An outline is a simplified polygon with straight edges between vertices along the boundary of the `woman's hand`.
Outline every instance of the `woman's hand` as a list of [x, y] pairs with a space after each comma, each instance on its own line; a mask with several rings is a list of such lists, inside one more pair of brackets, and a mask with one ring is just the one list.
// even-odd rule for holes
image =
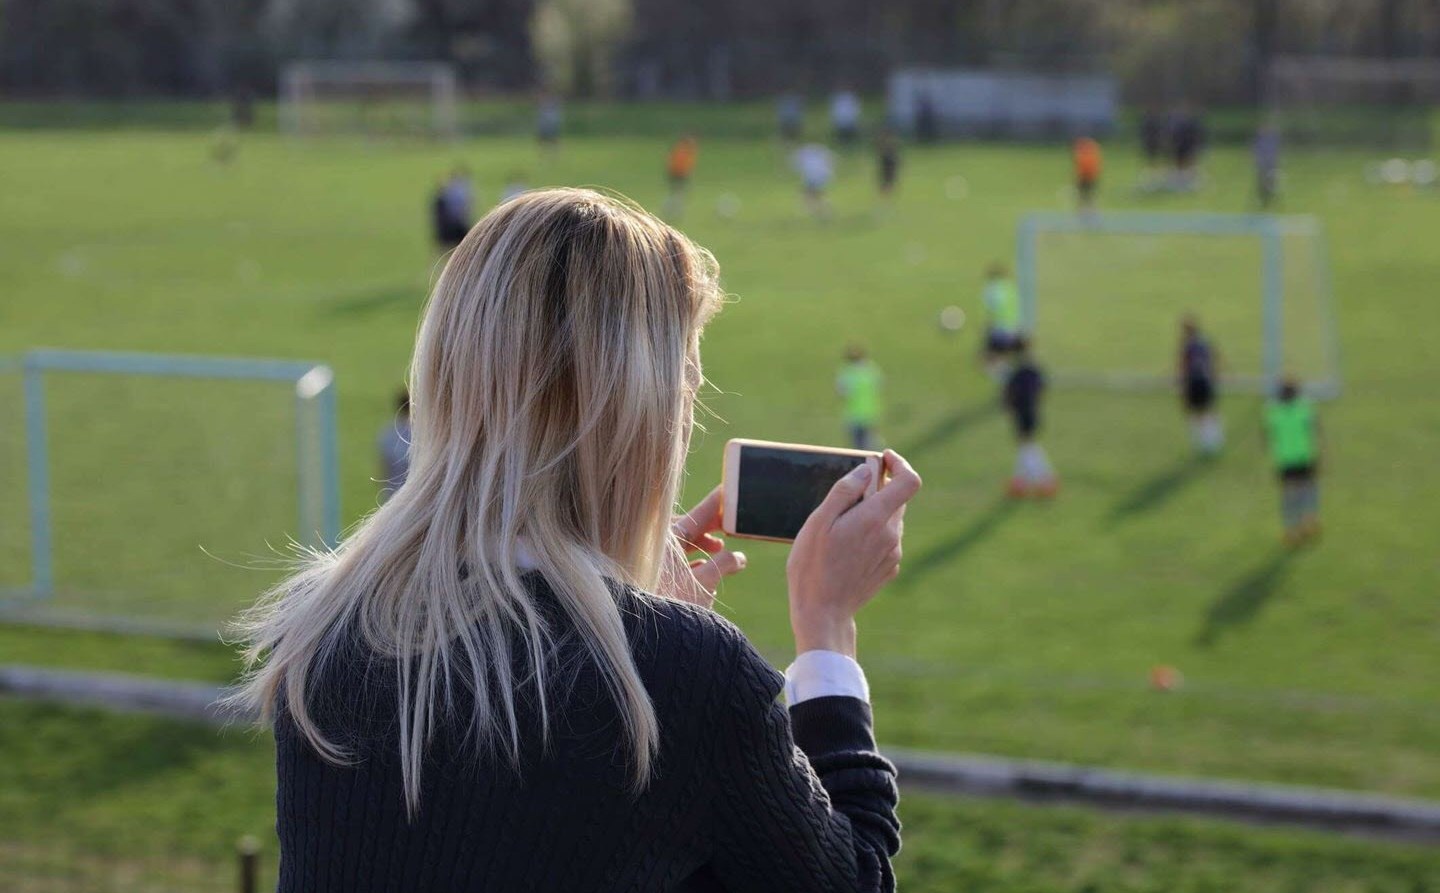
[[922, 481], [908, 463], [894, 451], [885, 451], [884, 462], [891, 479], [870, 497], [861, 499], [870, 484], [870, 465], [861, 465], [838, 481], [805, 523], [795, 541], [787, 563], [791, 622], [798, 654], [817, 649], [834, 651], [855, 658], [856, 648], [855, 614], [888, 582], [897, 575], [902, 554], [903, 517], [907, 503], [919, 491]]
[[[661, 594], [709, 608], [712, 604], [721, 579], [744, 570], [748, 561], [743, 552], [727, 549], [723, 540], [714, 534], [721, 529], [722, 490], [718, 486], [689, 512], [676, 518], [672, 525], [672, 533], [679, 542], [680, 550], [667, 550], [660, 586]], [[706, 558], [689, 559], [684, 557], [697, 552], [706, 554]]]

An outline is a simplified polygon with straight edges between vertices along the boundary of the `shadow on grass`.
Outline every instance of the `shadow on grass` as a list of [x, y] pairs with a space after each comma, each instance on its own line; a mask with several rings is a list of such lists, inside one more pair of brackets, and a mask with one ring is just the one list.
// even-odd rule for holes
[[1139, 484], [1122, 498], [1112, 509], [1109, 515], [1109, 524], [1115, 525], [1135, 515], [1154, 510], [1171, 498], [1203, 472], [1213, 467], [1215, 459], [1192, 454]]
[[321, 315], [332, 317], [364, 316], [399, 307], [418, 308], [423, 292], [413, 282], [385, 284], [341, 295], [323, 304], [320, 310]]
[[914, 559], [903, 562], [906, 582], [911, 583], [942, 565], [957, 558], [992, 535], [1018, 507], [1018, 501], [1002, 497], [994, 502], [979, 516], [952, 536], [931, 547]]
[[[116, 791], [152, 787], [167, 777], [182, 777], [199, 761], [214, 752], [233, 746], [208, 725], [183, 723], [144, 714], [118, 714], [91, 708], [55, 705], [26, 701], [0, 701], [0, 727], [14, 723], [0, 734], [0, 751], [6, 752], [6, 766], [0, 770], [0, 785], [21, 804], [29, 797], [46, 812], [33, 815], [36, 824], [64, 821], [63, 817], [70, 808], [82, 809]], [[83, 737], [73, 737], [76, 729], [85, 729]]]
[[1236, 580], [1210, 605], [1201, 628], [1194, 639], [1196, 645], [1207, 648], [1215, 645], [1224, 634], [1252, 622], [1275, 594], [1288, 574], [1296, 556], [1295, 550], [1279, 547], [1261, 563]]
[[1000, 406], [996, 400], [987, 398], [959, 409], [941, 418], [914, 440], [906, 444], [900, 451], [907, 459], [912, 459], [946, 442], [974, 425], [999, 412]]

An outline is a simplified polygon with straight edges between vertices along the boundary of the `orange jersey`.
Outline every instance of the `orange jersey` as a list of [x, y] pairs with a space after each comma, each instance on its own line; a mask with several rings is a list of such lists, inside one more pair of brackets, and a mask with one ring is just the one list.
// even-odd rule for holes
[[693, 173], [698, 157], [698, 143], [695, 139], [686, 137], [680, 140], [672, 147], [667, 163], [667, 171], [671, 177], [688, 177]]
[[1097, 180], [1100, 176], [1102, 168], [1102, 158], [1099, 144], [1092, 138], [1085, 137], [1075, 140], [1073, 148], [1073, 156], [1076, 177], [1081, 180]]

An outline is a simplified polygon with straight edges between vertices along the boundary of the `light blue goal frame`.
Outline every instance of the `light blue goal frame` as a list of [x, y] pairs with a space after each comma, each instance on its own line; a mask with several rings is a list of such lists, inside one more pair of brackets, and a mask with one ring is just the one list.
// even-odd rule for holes
[[[19, 364], [23, 380], [28, 504], [31, 540], [31, 596], [42, 599], [53, 595], [55, 586], [45, 385], [47, 372], [70, 372], [149, 377], [291, 382], [295, 389], [300, 524], [299, 533], [313, 545], [333, 547], [338, 543], [340, 528], [339, 482], [334, 374], [323, 364], [274, 360], [42, 349], [25, 352]], [[314, 426], [304, 424], [306, 413], [314, 413]]]
[[[1322, 225], [1311, 215], [1283, 215], [1167, 212], [1110, 212], [1082, 214], [1050, 211], [1026, 213], [1016, 228], [1016, 279], [1024, 330], [1036, 333], [1039, 316], [1036, 263], [1038, 238], [1045, 233], [1095, 233], [1125, 235], [1251, 236], [1260, 239], [1262, 250], [1262, 369], [1260, 377], [1237, 376], [1226, 380], [1239, 389], [1269, 394], [1284, 374], [1285, 235], [1304, 234], [1314, 239], [1313, 276], [1321, 322], [1323, 377], [1303, 381], [1307, 393], [1325, 400], [1339, 396], [1341, 389], [1340, 362], [1327, 249]], [[1167, 376], [1122, 375], [1078, 376], [1078, 383], [1124, 388], [1173, 387]]]

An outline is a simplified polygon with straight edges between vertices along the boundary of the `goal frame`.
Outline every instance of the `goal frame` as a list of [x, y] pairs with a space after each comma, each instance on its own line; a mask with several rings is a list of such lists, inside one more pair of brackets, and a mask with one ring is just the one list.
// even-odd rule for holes
[[[1440, 61], [1424, 58], [1392, 58], [1345, 56], [1286, 56], [1274, 58], [1265, 73], [1264, 100], [1267, 112], [1281, 124], [1288, 141], [1303, 146], [1352, 145], [1381, 149], [1429, 153], [1435, 137], [1431, 109], [1440, 108]], [[1370, 105], [1380, 112], [1398, 113], [1405, 108], [1419, 108], [1419, 122], [1413, 127], [1366, 135], [1346, 128], [1327, 128], [1319, 122], [1340, 109]], [[1417, 107], [1373, 96], [1342, 98], [1335, 93], [1366, 89], [1407, 95], [1409, 99], [1418, 101]]]
[[[55, 593], [54, 550], [45, 382], [49, 373], [70, 372], [136, 377], [288, 382], [294, 385], [299, 534], [306, 545], [316, 548], [335, 548], [340, 537], [340, 516], [335, 384], [333, 371], [324, 364], [276, 360], [44, 349], [26, 352], [18, 361], [24, 406], [25, 471], [29, 525], [30, 586], [26, 589], [5, 591], [10, 610], [21, 609], [28, 622], [45, 622], [44, 612], [32, 617]], [[117, 618], [96, 619], [94, 623], [64, 621], [67, 625], [173, 634], [160, 620], [154, 624]]]
[[[1024, 331], [1036, 334], [1042, 318], [1037, 269], [1040, 236], [1050, 233], [1099, 233], [1109, 235], [1167, 236], [1172, 235], [1254, 237], [1261, 243], [1261, 332], [1262, 354], [1260, 375], [1225, 376], [1225, 382], [1237, 391], [1270, 394], [1285, 373], [1284, 328], [1285, 277], [1284, 237], [1303, 234], [1315, 241], [1312, 272], [1320, 321], [1323, 376], [1305, 380], [1306, 392], [1322, 399], [1333, 399], [1341, 394], [1340, 363], [1327, 249], [1322, 225], [1311, 215], [1136, 212], [1112, 212], [1085, 214], [1054, 212], [1031, 212], [1018, 223], [1016, 241], [1016, 276]], [[1089, 374], [1057, 370], [1056, 379], [1067, 384], [1125, 390], [1169, 389], [1174, 383], [1167, 376], [1124, 372]]]
[[279, 101], [281, 129], [291, 136], [312, 136], [303, 111], [306, 103], [324, 102], [312, 95], [316, 83], [349, 84], [358, 87], [410, 86], [425, 85], [429, 91], [430, 113], [429, 135], [451, 140], [458, 135], [458, 80], [453, 66], [443, 62], [392, 62], [364, 61], [360, 62], [304, 60], [287, 64], [281, 75]]

